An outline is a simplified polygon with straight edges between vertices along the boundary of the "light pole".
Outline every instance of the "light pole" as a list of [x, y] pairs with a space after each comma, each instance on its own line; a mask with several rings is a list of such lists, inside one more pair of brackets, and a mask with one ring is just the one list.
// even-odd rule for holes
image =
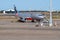
[[52, 26], [53, 25], [52, 20], [52, 0], [50, 0], [50, 17], [49, 26]]

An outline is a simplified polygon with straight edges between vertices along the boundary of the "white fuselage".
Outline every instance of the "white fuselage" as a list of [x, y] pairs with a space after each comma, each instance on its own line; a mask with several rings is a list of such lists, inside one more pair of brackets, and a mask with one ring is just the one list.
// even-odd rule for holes
[[25, 21], [26, 18], [32, 18], [34, 20], [39, 20], [44, 19], [45, 16], [42, 14], [37, 14], [25, 13], [18, 13], [18, 18], [19, 16], [20, 20]]

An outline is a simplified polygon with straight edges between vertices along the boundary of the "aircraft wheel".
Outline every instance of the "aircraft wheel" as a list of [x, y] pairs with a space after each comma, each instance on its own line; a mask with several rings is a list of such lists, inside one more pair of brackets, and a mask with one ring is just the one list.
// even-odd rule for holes
[[35, 22], [33, 19], [31, 22]]

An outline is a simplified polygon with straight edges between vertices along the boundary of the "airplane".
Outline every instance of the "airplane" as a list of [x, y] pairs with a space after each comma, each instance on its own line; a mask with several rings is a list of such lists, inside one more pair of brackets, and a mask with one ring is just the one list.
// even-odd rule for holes
[[37, 21], [39, 23], [44, 21], [45, 15], [41, 13], [39, 14], [35, 13], [37, 14], [31, 13], [18, 13], [18, 12], [15, 5], [14, 4], [14, 8], [16, 16], [20, 18], [18, 19], [22, 22], [26, 22], [26, 20], [31, 20], [31, 22], [33, 22]]

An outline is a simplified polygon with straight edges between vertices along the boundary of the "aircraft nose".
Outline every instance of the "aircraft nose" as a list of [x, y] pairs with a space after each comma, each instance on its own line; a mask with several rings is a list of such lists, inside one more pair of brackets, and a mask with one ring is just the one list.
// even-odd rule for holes
[[44, 18], [44, 16], [38, 16], [38, 18]]

